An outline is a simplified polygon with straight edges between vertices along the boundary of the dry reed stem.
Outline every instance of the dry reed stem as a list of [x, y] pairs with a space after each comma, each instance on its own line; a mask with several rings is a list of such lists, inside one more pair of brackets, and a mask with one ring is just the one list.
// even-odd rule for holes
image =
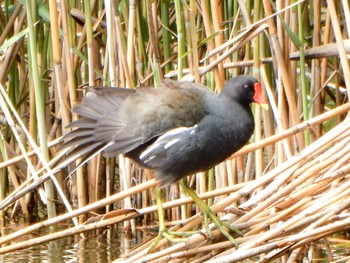
[[[326, 44], [318, 46], [305, 49], [304, 54], [306, 59], [316, 59], [323, 58], [325, 59], [331, 57], [339, 56], [339, 49], [336, 43], [329, 43], [331, 44]], [[229, 62], [223, 62], [224, 69], [228, 69], [246, 67], [252, 66], [254, 62], [253, 60], [243, 60], [245, 61]], [[290, 60], [300, 60], [300, 52], [299, 51], [295, 52], [288, 54]], [[346, 39], [342, 41], [346, 52], [349, 53], [350, 51], [350, 39]], [[273, 62], [273, 57], [266, 57], [261, 59], [261, 64], [269, 64]], [[171, 71], [164, 75], [165, 77], [170, 78], [178, 76], [178, 71]], [[183, 71], [184, 74], [191, 74], [191, 69], [186, 67]], [[205, 72], [207, 66], [201, 66], [198, 68], [199, 72]], [[188, 76], [183, 80], [191, 80], [192, 78]], [[216, 51], [212, 53], [215, 54], [221, 50]], [[238, 41], [234, 37], [234, 42]], [[325, 84], [325, 81], [321, 82]], [[222, 45], [225, 46], [225, 44]]]
[[[2, 85], [0, 83], [0, 90], [1, 94], [0, 99], [0, 105], [5, 115], [7, 120], [10, 124], [11, 127], [14, 127], [14, 121], [11, 116], [10, 110], [14, 116], [24, 132], [31, 146], [41, 162], [44, 166], [48, 173], [51, 179], [55, 184], [55, 186], [66, 207], [69, 212], [73, 211], [72, 210], [71, 206], [63, 192], [59, 184], [54, 176], [54, 174], [50, 167], [48, 162], [46, 161], [39, 148], [36, 144], [34, 140], [31, 136], [23, 123], [17, 113]], [[21, 147], [23, 155], [26, 160], [28, 165], [29, 165], [30, 171], [35, 180], [39, 179], [34, 167], [26, 154], [23, 144], [21, 141], [20, 137], [15, 129], [13, 129], [13, 134], [17, 137], [17, 141]], [[40, 191], [42, 200], [46, 203], [46, 197], [44, 193]], [[73, 218], [73, 224], [78, 225], [77, 219]]]
[[[342, 32], [339, 23], [337, 12], [333, 1], [329, 0], [327, 0], [328, 8], [329, 8], [330, 16], [335, 36], [339, 51], [340, 59], [343, 68], [344, 80], [345, 80], [348, 94], [350, 94], [350, 67], [347, 58], [347, 56], [343, 42]], [[349, 10], [344, 11], [347, 13]], [[347, 16], [345, 17], [348, 17], [348, 13]]]
[[[268, 184], [261, 192], [252, 199], [240, 206], [243, 207], [254, 207], [253, 209], [241, 217], [230, 222], [234, 225], [256, 219], [264, 215], [266, 221], [261, 221], [257, 226], [249, 228], [239, 228], [244, 233], [244, 240], [237, 237], [237, 241], [240, 245], [238, 251], [227, 249], [222, 255], [217, 255], [218, 259], [211, 262], [236, 262], [249, 257], [283, 247], [288, 249], [292, 243], [295, 249], [305, 244], [338, 231], [343, 227], [350, 228], [349, 218], [339, 219], [335, 222], [331, 222], [350, 206], [349, 202], [345, 199], [350, 193], [350, 175], [350, 163], [344, 166], [345, 160], [350, 161], [349, 149], [350, 145], [349, 137], [350, 119], [346, 120], [337, 126], [330, 132], [323, 136], [306, 148], [297, 156], [292, 157], [295, 163], [284, 169], [277, 167], [269, 173], [277, 175], [272, 177], [268, 174], [264, 175], [271, 180], [263, 182]], [[177, 258], [186, 254], [185, 250], [192, 250], [206, 240], [200, 234], [190, 237], [186, 244], [177, 244], [171, 247], [147, 255], [142, 250], [128, 258], [126, 262], [135, 262], [164, 260], [166, 255], [170, 258]], [[234, 199], [238, 198], [237, 194], [247, 188], [251, 192], [262, 179], [258, 178], [253, 187], [249, 184], [234, 194]], [[343, 182], [336, 189], [332, 189], [332, 183], [339, 178], [343, 178]], [[279, 206], [284, 203], [287, 197], [295, 204]], [[275, 212], [266, 218], [265, 212], [270, 210]], [[255, 233], [265, 230], [256, 237]], [[232, 196], [224, 199], [232, 201]], [[299, 174], [295, 179], [292, 174]], [[276, 193], [271, 195], [271, 190]], [[280, 223], [273, 227], [274, 223]], [[270, 244], [261, 245], [266, 242]], [[214, 232], [214, 236], [219, 233]]]

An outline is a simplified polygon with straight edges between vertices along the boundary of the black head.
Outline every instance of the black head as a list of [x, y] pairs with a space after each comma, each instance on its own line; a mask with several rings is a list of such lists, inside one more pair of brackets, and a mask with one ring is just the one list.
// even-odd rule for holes
[[248, 105], [253, 102], [259, 103], [266, 103], [263, 97], [260, 83], [253, 77], [246, 75], [242, 75], [235, 77], [230, 80], [225, 84], [224, 88], [219, 96], [224, 96], [239, 102], [244, 105]]

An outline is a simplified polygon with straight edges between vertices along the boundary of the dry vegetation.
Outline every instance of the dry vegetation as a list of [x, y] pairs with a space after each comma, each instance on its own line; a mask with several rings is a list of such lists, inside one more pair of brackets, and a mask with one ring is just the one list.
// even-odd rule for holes
[[[0, 12], [0, 48], [1, 56], [0, 79], [1, 132], [0, 149], [0, 205], [2, 219], [23, 216], [30, 219], [39, 206], [43, 208], [49, 220], [34, 218], [40, 222], [0, 238], [0, 254], [86, 231], [122, 223], [126, 229], [136, 230], [136, 217], [143, 216], [145, 224], [155, 225], [154, 186], [151, 173], [141, 169], [123, 157], [106, 159], [100, 156], [67, 178], [74, 165], [62, 169], [59, 138], [68, 131], [67, 125], [76, 118], [70, 110], [80, 99], [84, 91], [78, 88], [86, 86], [117, 86], [129, 88], [144, 86], [156, 86], [166, 77], [203, 83], [219, 92], [227, 78], [244, 73], [253, 75], [261, 81], [270, 105], [269, 112], [254, 106], [256, 130], [250, 144], [225, 162], [204, 174], [198, 174], [188, 178], [190, 183], [215, 211], [241, 230], [244, 236], [236, 238], [240, 248], [235, 248], [215, 230], [210, 240], [196, 233], [185, 243], [169, 244], [164, 240], [152, 251], [147, 254], [147, 248], [152, 240], [143, 244], [125, 256], [126, 262], [167, 261], [171, 258], [175, 262], [236, 262], [247, 260], [295, 262], [308, 258], [312, 261], [321, 255], [331, 261], [337, 260], [331, 245], [341, 241], [350, 224], [350, 127], [348, 95], [350, 91], [350, 72], [347, 54], [350, 49], [350, 14], [348, 1], [318, 0], [292, 1], [157, 0], [81, 1], [2, 1]], [[199, 229], [204, 218], [198, 213], [192, 217], [191, 200], [183, 195], [178, 185], [173, 185], [166, 193], [167, 222], [177, 231]], [[74, 227], [22, 242], [14, 242], [16, 238], [71, 219]], [[82, 225], [93, 213], [105, 215]], [[176, 223], [179, 219], [183, 222], [182, 229]], [[112, 204], [120, 208], [112, 212]]]

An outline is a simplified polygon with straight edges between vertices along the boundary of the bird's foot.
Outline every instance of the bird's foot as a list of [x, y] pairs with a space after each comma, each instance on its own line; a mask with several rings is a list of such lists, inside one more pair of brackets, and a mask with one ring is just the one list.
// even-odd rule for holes
[[238, 248], [238, 244], [237, 242], [232, 236], [227, 229], [228, 229], [234, 232], [240, 236], [242, 236], [242, 233], [235, 227], [228, 223], [229, 222], [219, 220], [219, 218], [214, 214], [213, 213], [207, 205], [201, 212], [204, 216], [204, 225], [208, 234], [209, 238], [212, 236], [212, 231], [209, 226], [208, 219], [209, 217], [213, 223], [218, 230], [237, 248]]
[[212, 231], [209, 226], [209, 217], [213, 223], [220, 232], [237, 248], [238, 248], [238, 244], [237, 242], [232, 236], [227, 229], [231, 230], [241, 236], [242, 236], [241, 232], [235, 227], [224, 221], [220, 221], [218, 217], [214, 214], [206, 203], [201, 199], [198, 196], [188, 185], [186, 181], [184, 179], [180, 181], [180, 183], [183, 188], [191, 197], [199, 208], [204, 217], [204, 226], [205, 226], [208, 237], [210, 239], [212, 235]]
[[149, 245], [148, 252], [149, 252], [158, 245], [163, 238], [167, 239], [169, 243], [176, 243], [187, 242], [188, 240], [188, 238], [183, 237], [186, 236], [190, 236], [194, 234], [198, 233], [198, 231], [188, 231], [182, 232], [170, 231], [166, 229], [160, 229], [157, 236], [150, 246]]
[[156, 195], [157, 207], [159, 219], [159, 231], [157, 236], [148, 249], [147, 253], [148, 253], [160, 243], [163, 238], [167, 239], [169, 242], [174, 243], [187, 242], [189, 238], [183, 238], [183, 236], [188, 236], [193, 235], [194, 231], [187, 232], [171, 231], [167, 230], [164, 220], [164, 212], [162, 206], [162, 189], [158, 187], [156, 187]]

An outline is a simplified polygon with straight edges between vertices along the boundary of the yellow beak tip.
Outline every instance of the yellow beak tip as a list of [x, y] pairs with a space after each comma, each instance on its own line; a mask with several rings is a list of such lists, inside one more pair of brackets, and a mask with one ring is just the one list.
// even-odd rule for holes
[[261, 103], [260, 106], [261, 108], [267, 111], [269, 110], [269, 106], [268, 103]]

